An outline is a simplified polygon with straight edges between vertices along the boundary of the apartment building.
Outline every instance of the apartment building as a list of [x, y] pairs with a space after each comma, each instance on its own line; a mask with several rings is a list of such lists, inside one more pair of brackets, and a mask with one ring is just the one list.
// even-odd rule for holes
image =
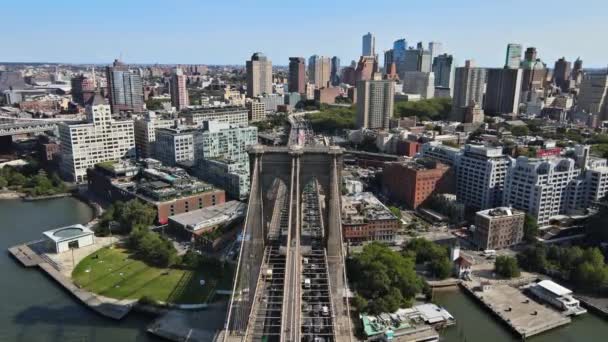
[[85, 182], [87, 177], [86, 170], [98, 163], [128, 158], [135, 158], [134, 124], [132, 120], [115, 120], [112, 116], [111, 108], [100, 95], [95, 95], [91, 105], [86, 107], [87, 121], [83, 123], [59, 123], [58, 127], [61, 144], [61, 151], [60, 174], [67, 180], [79, 183]]
[[163, 128], [171, 128], [175, 123], [175, 121], [171, 119], [164, 119], [161, 117], [157, 117], [154, 112], [148, 112], [144, 117], [134, 121], [134, 131], [136, 154], [138, 159], [150, 158], [153, 154], [154, 146], [156, 139], [156, 129]]
[[185, 119], [185, 123], [189, 125], [201, 126], [204, 121], [215, 121], [222, 123], [244, 127], [248, 126], [248, 111], [246, 107], [227, 106], [225, 107], [195, 108], [188, 108], [178, 114]]
[[491, 250], [506, 248], [519, 243], [523, 240], [524, 234], [524, 229], [525, 213], [508, 207], [498, 207], [477, 212], [475, 218], [475, 229], [473, 235], [473, 240], [479, 249], [493, 249]]

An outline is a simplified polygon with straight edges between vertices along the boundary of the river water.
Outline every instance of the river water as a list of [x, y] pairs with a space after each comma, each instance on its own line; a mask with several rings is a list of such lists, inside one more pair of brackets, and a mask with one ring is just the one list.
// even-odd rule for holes
[[[488, 312], [484, 310], [481, 306], [459, 290], [448, 290], [436, 291], [434, 295], [435, 302], [444, 307], [455, 317], [457, 324], [444, 330], [441, 334], [442, 341], [455, 342], [508, 342], [521, 341]], [[527, 339], [532, 342], [603, 342], [608, 341], [608, 322], [594, 314], [589, 313], [573, 318], [572, 323], [567, 325]]]
[[[0, 255], [0, 342], [84, 342], [161, 341], [145, 332], [145, 328], [152, 318], [132, 313], [119, 322], [104, 318], [85, 307], [36, 269], [25, 269], [5, 252]], [[0, 246], [4, 251], [9, 247], [23, 242], [40, 239], [44, 230], [89, 221], [93, 210], [73, 197], [34, 202], [23, 202], [19, 200], [0, 200]], [[444, 330], [441, 335], [442, 341], [455, 342], [511, 342], [519, 340], [475, 302], [458, 290], [435, 292], [435, 301], [446, 308], [457, 319], [457, 325]], [[595, 342], [608, 341], [608, 322], [591, 313], [575, 318], [569, 325], [529, 339], [534, 342]]]
[[161, 341], [145, 332], [145, 327], [153, 318], [130, 313], [125, 319], [119, 322], [104, 318], [90, 310], [68, 294], [51, 280], [36, 269], [27, 269], [23, 267], [6, 252], [8, 247], [24, 242], [40, 239], [44, 230], [79, 223], [88, 222], [92, 216], [92, 209], [85, 204], [72, 197], [32, 202], [23, 202], [19, 200], [0, 200], [0, 246], [3, 251], [0, 257], [0, 342], [88, 342]]

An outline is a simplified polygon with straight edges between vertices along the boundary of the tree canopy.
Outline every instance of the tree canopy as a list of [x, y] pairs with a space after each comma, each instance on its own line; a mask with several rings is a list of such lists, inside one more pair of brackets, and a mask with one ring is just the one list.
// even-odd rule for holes
[[407, 117], [416, 116], [422, 120], [434, 120], [432, 121], [447, 119], [451, 111], [452, 106], [451, 103], [451, 99], [447, 98], [433, 98], [433, 99], [414, 101], [397, 101], [394, 105], [394, 117]]
[[440, 279], [444, 279], [450, 276], [452, 269], [452, 262], [449, 257], [449, 250], [445, 247], [425, 239], [421, 238], [417, 238], [409, 241], [403, 250], [403, 254], [407, 256], [413, 256], [417, 264], [427, 264], [427, 269], [433, 277]]
[[306, 118], [310, 121], [313, 131], [321, 133], [328, 133], [332, 134], [339, 130], [350, 129], [356, 129], [356, 106], [352, 106], [347, 108], [341, 107], [324, 107], [317, 113], [307, 114]]
[[512, 257], [506, 256], [498, 256], [495, 261], [495, 269], [496, 273], [503, 277], [508, 278], [518, 277], [520, 274], [519, 266], [516, 259]]
[[383, 312], [393, 312], [402, 307], [406, 307], [411, 305], [413, 297], [422, 290], [423, 284], [421, 280], [415, 273], [414, 262], [411, 258], [406, 257], [382, 244], [378, 243], [372, 243], [365, 246], [362, 252], [349, 259], [347, 263], [349, 278], [358, 294], [352, 304], [361, 312], [376, 314]]
[[117, 233], [128, 234], [136, 227], [144, 227], [146, 228], [153, 224], [156, 218], [156, 210], [152, 207], [139, 200], [133, 200], [126, 202], [116, 202], [109, 206], [100, 219], [99, 223], [96, 228], [97, 235], [103, 236], [109, 234], [110, 222], [115, 222], [119, 225], [114, 228], [118, 229]]

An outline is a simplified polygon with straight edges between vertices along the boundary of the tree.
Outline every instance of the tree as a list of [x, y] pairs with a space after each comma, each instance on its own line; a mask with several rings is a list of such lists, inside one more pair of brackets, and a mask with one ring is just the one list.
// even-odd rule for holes
[[544, 272], [548, 269], [549, 264], [547, 260], [547, 251], [546, 246], [539, 244], [526, 247], [522, 252], [517, 255], [517, 260], [519, 265], [523, 268], [530, 271], [537, 272]]
[[4, 188], [4, 187], [8, 186], [8, 182], [5, 177], [1, 176], [0, 177], [0, 189]]
[[405, 257], [380, 243], [372, 243], [365, 246], [362, 252], [349, 259], [347, 263], [349, 278], [353, 283], [354, 288], [365, 301], [357, 300], [357, 304], [362, 312], [374, 314], [385, 312], [392, 312], [400, 307], [409, 306], [413, 297], [422, 290], [422, 283], [415, 273], [413, 260]]
[[434, 121], [444, 119], [446, 119], [451, 111], [451, 99], [441, 98], [434, 98], [432, 99], [417, 101], [397, 101], [394, 105], [394, 117], [407, 117], [416, 116], [422, 119], [424, 117]]
[[608, 207], [602, 206], [598, 212], [587, 220], [585, 227], [587, 239], [590, 243], [597, 244], [608, 241], [608, 229], [605, 228], [608, 224]]
[[394, 216], [398, 219], [401, 219], [402, 217], [401, 211], [398, 207], [392, 206], [390, 206], [389, 209]]
[[506, 256], [498, 256], [495, 261], [495, 269], [496, 273], [503, 277], [507, 278], [518, 277], [520, 273], [519, 267], [516, 259], [512, 257]]
[[23, 174], [16, 172], [14, 172], [9, 174], [9, 176], [8, 180], [9, 186], [17, 186], [17, 187], [25, 185], [27, 181], [27, 179]]
[[452, 263], [449, 257], [445, 256], [432, 260], [429, 264], [429, 270], [434, 277], [440, 279], [444, 279], [450, 276], [452, 272]]
[[524, 221], [524, 240], [528, 242], [534, 242], [539, 233], [537, 222], [535, 218], [529, 214], [526, 213]]
[[529, 128], [526, 126], [515, 126], [511, 128], [511, 133], [515, 136], [525, 136], [529, 134]]

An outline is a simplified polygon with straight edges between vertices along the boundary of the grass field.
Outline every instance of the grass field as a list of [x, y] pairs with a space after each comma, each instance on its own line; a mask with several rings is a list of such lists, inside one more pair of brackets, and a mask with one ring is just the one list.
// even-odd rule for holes
[[[131, 258], [127, 250], [118, 248], [111, 249], [104, 248], [88, 256], [77, 265], [72, 274], [72, 278], [76, 284], [92, 292], [108, 297], [120, 299], [138, 299], [147, 296], [158, 301], [181, 304], [186, 303], [203, 303], [209, 301], [216, 289], [231, 289], [232, 275], [232, 269], [226, 269], [222, 275], [210, 274], [204, 270], [195, 271], [172, 268], [164, 269], [150, 266], [139, 260]], [[205, 279], [205, 286], [200, 285], [200, 279]]]

